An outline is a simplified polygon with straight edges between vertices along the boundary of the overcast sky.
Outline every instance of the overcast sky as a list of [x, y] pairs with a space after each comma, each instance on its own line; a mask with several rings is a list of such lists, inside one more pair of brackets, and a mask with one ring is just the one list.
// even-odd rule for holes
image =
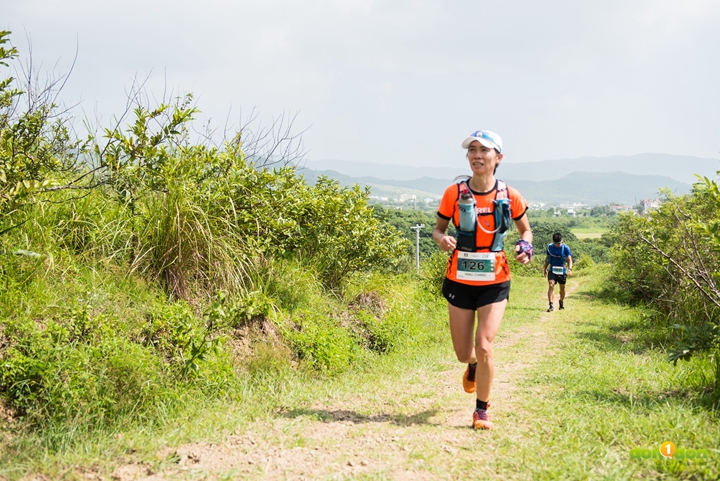
[[0, 28], [13, 31], [11, 39], [26, 60], [31, 39], [33, 61], [49, 72], [66, 73], [77, 50], [77, 61], [62, 97], [69, 101], [81, 100], [79, 108], [91, 117], [100, 114], [106, 124], [122, 111], [133, 79], [151, 77], [146, 88], [159, 98], [167, 90], [195, 93], [203, 118], [219, 128], [256, 108], [264, 122], [285, 113], [296, 114], [295, 131], [307, 129], [303, 137], [309, 160], [337, 159], [413, 165], [464, 166], [461, 140], [476, 129], [494, 130], [504, 138], [507, 162], [659, 152], [720, 159], [720, 0], [607, 0], [603, 1], [481, 0], [296, 0], [123, 0], [0, 0]]

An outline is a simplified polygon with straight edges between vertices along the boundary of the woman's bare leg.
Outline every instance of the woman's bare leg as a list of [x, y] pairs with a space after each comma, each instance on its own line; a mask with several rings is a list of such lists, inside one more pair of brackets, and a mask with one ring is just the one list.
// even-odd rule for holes
[[471, 364], [476, 362], [475, 353], [475, 311], [456, 307], [448, 303], [449, 311], [449, 322], [452, 341], [457, 358], [460, 362]]
[[477, 387], [476, 390], [477, 399], [486, 402], [489, 400], [494, 373], [493, 342], [502, 320], [508, 300], [487, 305], [477, 309], [478, 325], [475, 338], [475, 356], [477, 360], [476, 376], [475, 377]]

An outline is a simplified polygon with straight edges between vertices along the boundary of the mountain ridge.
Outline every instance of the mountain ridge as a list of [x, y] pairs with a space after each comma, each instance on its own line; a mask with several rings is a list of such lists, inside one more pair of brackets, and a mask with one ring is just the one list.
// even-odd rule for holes
[[[643, 153], [629, 156], [584, 157], [565, 159], [556, 159], [533, 162], [512, 162], [504, 159], [498, 169], [498, 176], [518, 180], [557, 180], [571, 172], [588, 172], [605, 173], [617, 171], [635, 175], [660, 175], [687, 184], [692, 184], [697, 180], [695, 174], [715, 178], [720, 167], [720, 159], [656, 153]], [[307, 169], [319, 171], [330, 170], [352, 177], [365, 177], [382, 175], [382, 180], [412, 180], [424, 177], [451, 179], [459, 175], [468, 174], [470, 169], [463, 167], [423, 167], [394, 164], [382, 164], [359, 161], [326, 160], [306, 161], [305, 166], [299, 166], [300, 171]]]
[[[501, 175], [499, 171], [497, 177], [519, 190], [529, 202], [548, 204], [562, 204], [579, 203], [589, 205], [599, 205], [613, 203], [632, 205], [637, 204], [640, 200], [658, 198], [660, 188], [667, 188], [676, 195], [681, 195], [690, 191], [691, 185], [661, 175], [636, 175], [623, 172], [572, 172], [559, 179], [538, 181], [532, 180], [511, 179]], [[299, 172], [312, 184], [321, 174], [336, 179], [343, 187], [358, 184], [362, 186], [369, 186], [373, 195], [385, 196], [402, 193], [424, 197], [439, 197], [454, 180], [425, 177], [411, 180], [386, 180], [371, 176], [359, 177], [352, 177], [333, 171], [314, 171], [307, 168]]]

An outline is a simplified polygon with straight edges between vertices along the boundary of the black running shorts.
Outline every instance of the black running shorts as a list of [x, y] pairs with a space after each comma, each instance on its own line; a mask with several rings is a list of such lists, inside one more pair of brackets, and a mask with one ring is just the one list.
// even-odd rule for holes
[[567, 278], [567, 274], [559, 275], [549, 272], [548, 275], [548, 280], [550, 281], [554, 281], [559, 284], [561, 285], [565, 285], [566, 283]]
[[509, 300], [510, 281], [506, 281], [498, 284], [484, 285], [479, 286], [464, 284], [445, 278], [442, 291], [443, 295], [451, 305], [462, 309], [475, 310], [486, 305]]

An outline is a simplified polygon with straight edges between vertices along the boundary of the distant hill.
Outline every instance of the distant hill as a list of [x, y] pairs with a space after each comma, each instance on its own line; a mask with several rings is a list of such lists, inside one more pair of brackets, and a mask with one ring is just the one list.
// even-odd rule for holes
[[664, 154], [647, 153], [630, 156], [586, 157], [571, 159], [548, 160], [539, 162], [509, 163], [501, 164], [497, 174], [502, 169], [502, 175], [508, 178], [519, 180], [532, 180], [539, 181], [559, 179], [568, 174], [574, 172], [600, 173], [621, 172], [637, 175], [650, 175], [667, 177], [686, 184], [693, 184], [697, 179], [694, 174], [715, 178], [720, 167], [720, 159], [699, 158], [695, 157]]
[[519, 180], [507, 180], [508, 184], [518, 189], [528, 201], [555, 204], [578, 202], [591, 205], [617, 203], [633, 206], [643, 199], [653, 199], [658, 197], [659, 188], [668, 188], [676, 195], [684, 194], [690, 191], [691, 185], [667, 177], [656, 175], [634, 175], [621, 172], [575, 172], [560, 179], [541, 181]]
[[[429, 182], [418, 183], [414, 181], [389, 181], [372, 177], [353, 177], [341, 174], [335, 171], [317, 171], [304, 169], [299, 172], [309, 184], [314, 184], [319, 176], [322, 175], [335, 179], [344, 187], [350, 186], [358, 184], [362, 187], [370, 186], [372, 195], [391, 198], [398, 198], [403, 194], [412, 195], [416, 195], [418, 199], [430, 198], [440, 198], [444, 189], [437, 193], [438, 185], [443, 184], [446, 188], [451, 182], [435, 179], [429, 179], [435, 183]], [[431, 188], [435, 190], [426, 189]]]
[[[659, 188], [669, 188], [673, 193], [680, 195], [689, 192], [691, 185], [667, 177], [656, 175], [634, 175], [621, 172], [575, 172], [555, 180], [534, 181], [530, 180], [516, 180], [501, 176], [498, 170], [498, 177], [519, 190], [528, 201], [548, 204], [581, 203], [590, 205], [614, 203], [635, 205], [642, 199], [658, 198]], [[387, 180], [374, 177], [352, 177], [332, 171], [314, 171], [305, 169], [301, 171], [309, 183], [314, 183], [319, 175], [325, 175], [339, 181], [341, 185], [346, 186], [357, 184], [370, 187], [373, 195], [393, 197], [397, 198], [403, 193], [415, 195], [419, 198], [440, 196], [454, 180], [424, 177], [412, 180]]]
[[[503, 161], [498, 170], [498, 175], [503, 178], [519, 180], [557, 180], [573, 172], [623, 172], [635, 175], [650, 175], [663, 176], [687, 184], [692, 184], [696, 179], [694, 174], [715, 178], [720, 167], [720, 159], [701, 158], [689, 156], [649, 153], [628, 156], [588, 157], [516, 163], [509, 158]], [[331, 160], [306, 161], [304, 168], [315, 170], [332, 170], [349, 177], [373, 177], [385, 180], [413, 180], [425, 177], [437, 179], [452, 179], [456, 176], [469, 173], [469, 169], [464, 168], [430, 167], [420, 167], [366, 162]]]
[[381, 164], [369, 162], [355, 161], [327, 160], [306, 161], [302, 167], [301, 172], [305, 169], [317, 171], [333, 171], [346, 176], [355, 178], [370, 177], [382, 178], [384, 180], [411, 180], [423, 177], [436, 178], [448, 178], [452, 179], [458, 175], [467, 174], [469, 169], [450, 169], [446, 167], [420, 167], [391, 164]]

